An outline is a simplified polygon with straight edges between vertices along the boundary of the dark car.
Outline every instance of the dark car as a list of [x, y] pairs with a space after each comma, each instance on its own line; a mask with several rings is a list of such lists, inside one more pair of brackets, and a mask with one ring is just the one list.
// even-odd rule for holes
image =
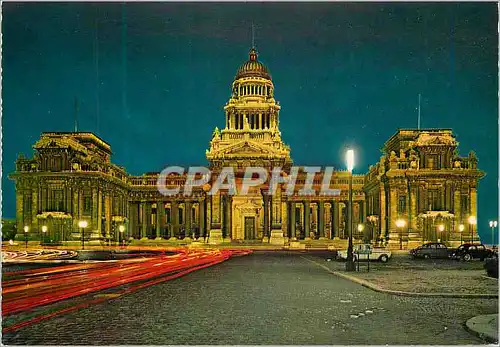
[[488, 276], [491, 277], [498, 278], [499, 276], [498, 259], [496, 258], [488, 258], [490, 259], [486, 259], [484, 266], [484, 267], [486, 270]]
[[467, 243], [459, 246], [456, 251], [452, 253], [452, 258], [467, 261], [474, 259], [479, 259], [482, 261], [487, 258], [491, 258], [496, 256], [495, 252], [491, 250], [486, 248], [483, 244], [475, 244]]
[[434, 242], [430, 243], [427, 243], [416, 248], [411, 250], [410, 253], [413, 258], [421, 258], [428, 259], [432, 258], [437, 259], [445, 259], [449, 258], [453, 250], [448, 248], [445, 244], [438, 242]]

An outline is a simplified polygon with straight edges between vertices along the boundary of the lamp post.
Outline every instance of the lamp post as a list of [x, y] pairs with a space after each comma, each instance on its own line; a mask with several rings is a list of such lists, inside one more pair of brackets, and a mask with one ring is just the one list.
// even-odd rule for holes
[[29, 228], [26, 224], [26, 226], [24, 226], [25, 243], [25, 247], [27, 251], [28, 245], [28, 240], [27, 236], [28, 234]]
[[[440, 234], [439, 235], [441, 236], [443, 231], [444, 231], [445, 228], [443, 224], [439, 224], [441, 225], [438, 225], [438, 230]], [[438, 240], [438, 242], [441, 242], [441, 237], [439, 237]]]
[[475, 224], [477, 223], [476, 218], [475, 216], [470, 216], [468, 219], [469, 225], [470, 223], [471, 237], [471, 243], [473, 243], [474, 242], [473, 237], [473, 229]]
[[495, 245], [494, 234], [494, 229], [497, 227], [498, 223], [497, 221], [489, 221], [489, 225], [491, 229], [492, 242], [491, 245], [493, 246]]
[[125, 231], [125, 227], [122, 223], [119, 227], [119, 244], [123, 242], [124, 241], [123, 237], [124, 229]]
[[463, 232], [465, 228], [466, 227], [462, 224], [459, 225], [460, 237], [460, 241], [462, 245], [463, 242]]
[[355, 271], [355, 265], [353, 259], [353, 241], [352, 236], [353, 238], [352, 211], [352, 179], [353, 181], [352, 173], [354, 166], [354, 150], [348, 149], [346, 155], [347, 169], [349, 173], [349, 187], [348, 218], [348, 247], [347, 254], [346, 271]]
[[48, 229], [46, 225], [43, 225], [42, 228], [41, 243], [44, 244], [45, 234], [46, 233]]
[[82, 246], [82, 249], [84, 249], [84, 230], [88, 225], [87, 221], [83, 220], [82, 220], [78, 222], [78, 224], [81, 229]]
[[403, 228], [405, 227], [406, 223], [404, 219], [398, 219], [397, 221], [396, 219], [396, 223], [397, 229], [398, 227], [400, 231], [399, 233], [400, 247], [400, 251], [402, 248], [402, 244]]

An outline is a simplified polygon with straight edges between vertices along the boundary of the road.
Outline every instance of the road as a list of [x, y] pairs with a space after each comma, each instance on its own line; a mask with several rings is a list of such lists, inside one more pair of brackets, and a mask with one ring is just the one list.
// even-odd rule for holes
[[183, 344], [205, 345], [210, 344], [298, 344], [302, 345], [319, 344], [479, 344], [483, 342], [465, 331], [462, 325], [470, 317], [481, 314], [497, 313], [498, 301], [489, 299], [455, 299], [399, 297], [375, 292], [346, 280], [336, 277], [298, 254], [255, 254], [235, 258], [215, 266], [194, 272], [178, 279], [154, 285], [100, 304], [38, 323], [3, 335], [3, 343], [8, 344], [94, 345]]

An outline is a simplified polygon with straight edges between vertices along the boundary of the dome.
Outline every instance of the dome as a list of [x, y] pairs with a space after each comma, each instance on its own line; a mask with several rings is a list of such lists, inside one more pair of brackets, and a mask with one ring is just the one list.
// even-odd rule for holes
[[249, 60], [240, 66], [237, 72], [235, 79], [246, 77], [259, 77], [267, 79], [272, 79], [266, 67], [262, 63], [257, 60], [257, 51], [253, 47], [249, 53]]

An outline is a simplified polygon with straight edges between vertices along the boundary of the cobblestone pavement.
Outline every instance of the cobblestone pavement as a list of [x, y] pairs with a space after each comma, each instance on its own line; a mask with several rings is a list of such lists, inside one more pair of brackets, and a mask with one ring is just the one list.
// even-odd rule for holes
[[195, 272], [179, 279], [161, 284], [79, 311], [52, 319], [3, 335], [4, 344], [98, 345], [181, 344], [298, 344], [302, 345], [317, 344], [482, 344], [481, 340], [464, 330], [463, 323], [474, 315], [497, 313], [498, 301], [490, 299], [442, 299], [402, 297], [379, 293], [333, 275], [297, 254], [254, 254], [234, 259], [213, 267]]

